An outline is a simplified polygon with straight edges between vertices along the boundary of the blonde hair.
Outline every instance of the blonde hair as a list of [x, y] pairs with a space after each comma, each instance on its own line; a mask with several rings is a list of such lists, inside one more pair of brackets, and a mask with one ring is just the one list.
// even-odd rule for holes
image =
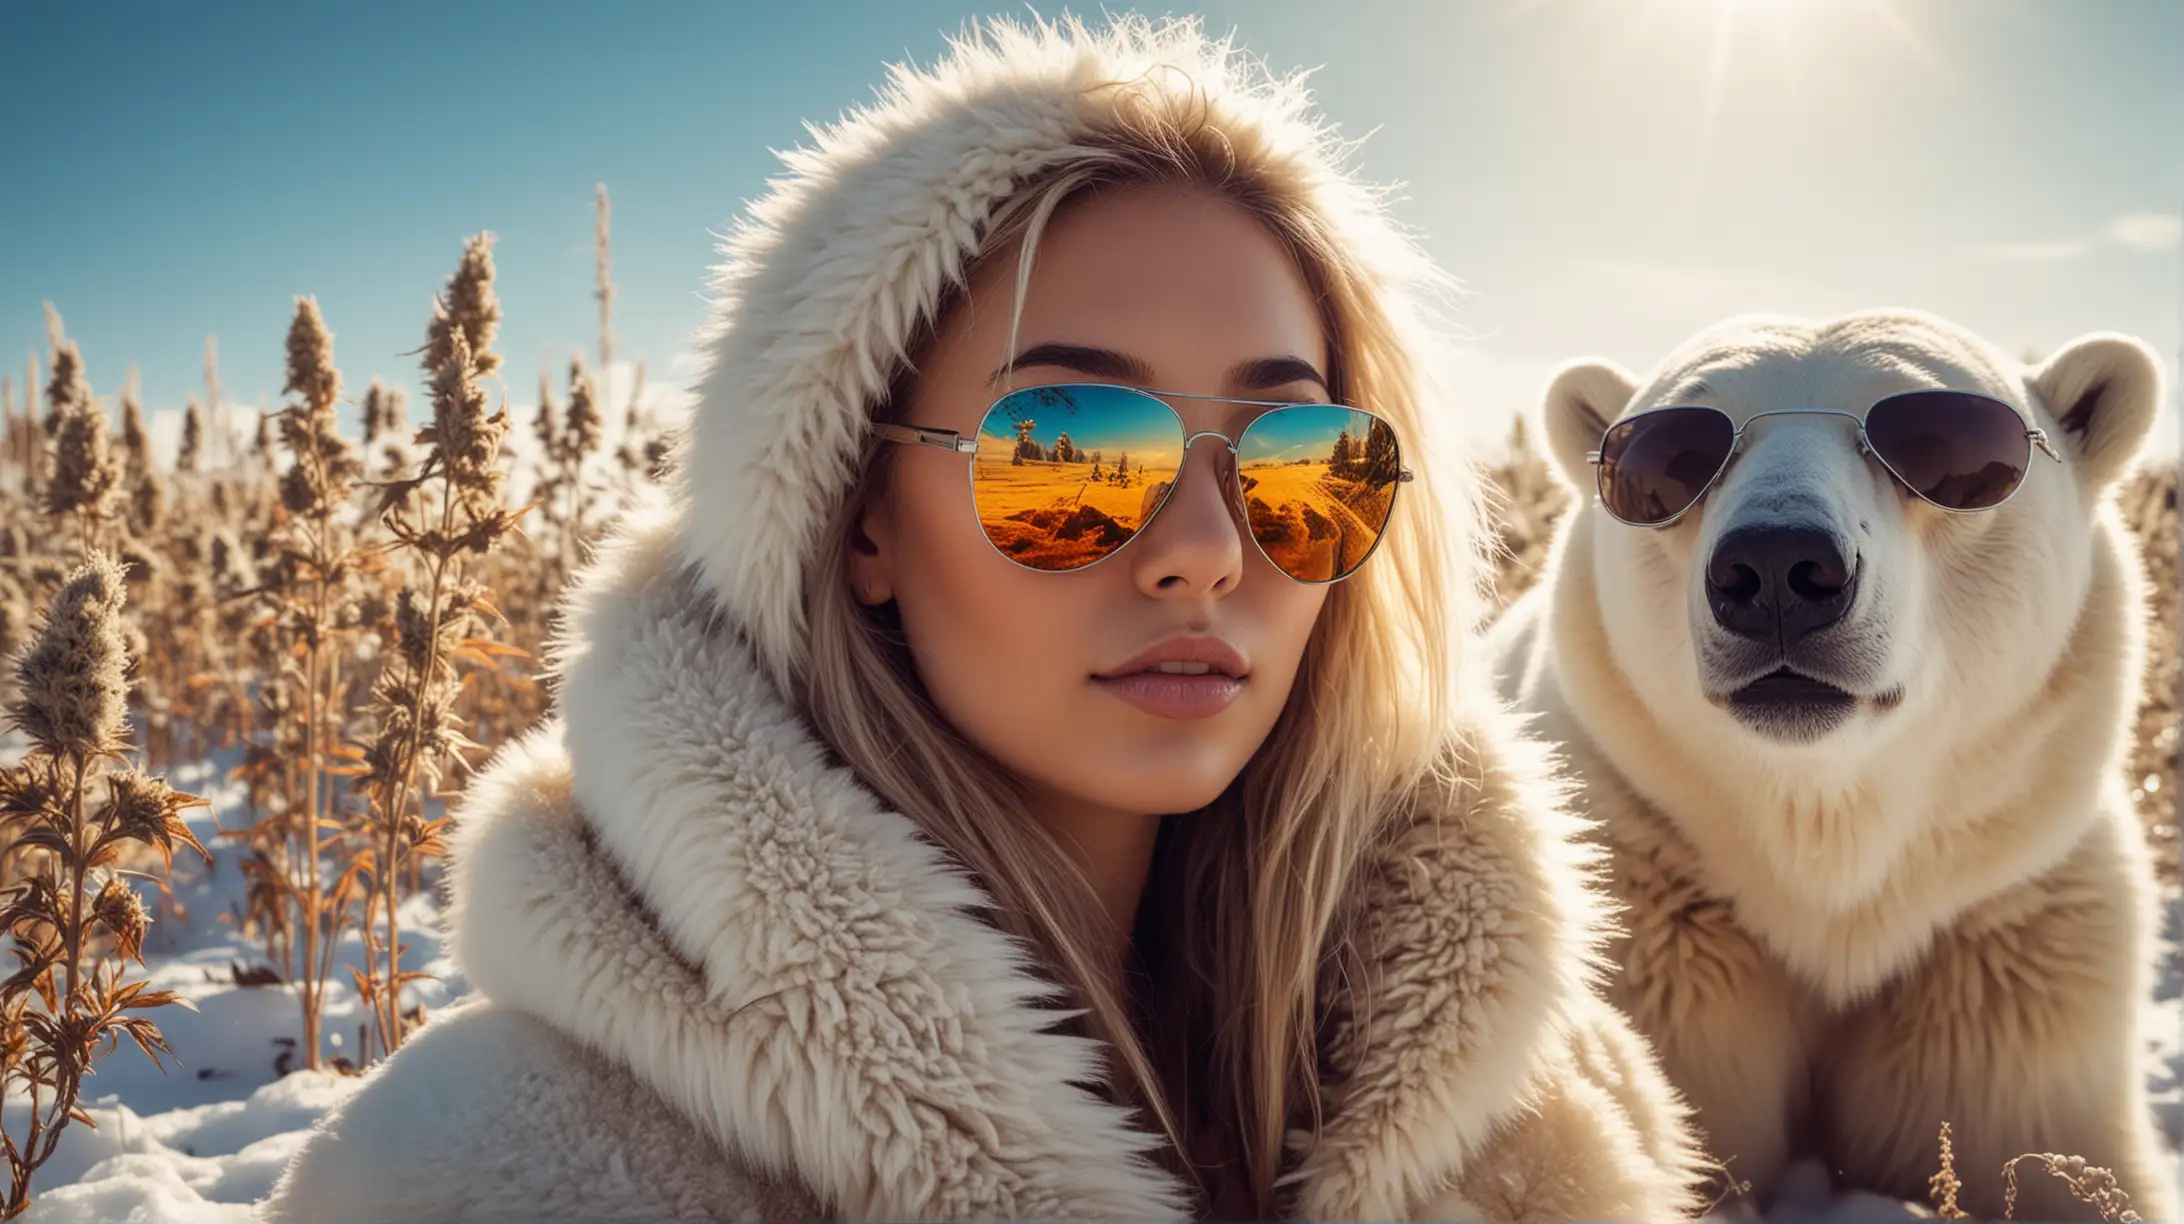
[[[810, 662], [799, 698], [820, 734], [859, 778], [967, 864], [995, 901], [994, 922], [1031, 945], [1092, 1034], [1116, 1051], [1109, 1090], [1151, 1113], [1174, 1147], [1174, 1163], [1216, 1206], [1271, 1217], [1288, 1133], [1319, 1121], [1321, 1007], [1336, 981], [1359, 973], [1342, 904], [1353, 872], [1435, 764], [1462, 633], [1477, 597], [1476, 488], [1457, 470], [1435, 479], [1414, 314], [1392, 306], [1399, 276], [1438, 275], [1398, 237], [1394, 274], [1344, 247], [1328, 209], [1375, 206], [1350, 184], [1314, 182], [1254, 143], [1248, 124], [1224, 131], [1198, 90], [1168, 72], [1094, 87], [1111, 92], [1104, 125], [1066, 160], [998, 206], [963, 283], [1017, 243], [1018, 310], [1041, 231], [1063, 202], [1093, 187], [1184, 186], [1210, 190], [1250, 211], [1285, 245], [1319, 302], [1328, 332], [1332, 397], [1386, 416], [1419, 478], [1404, 489], [1375, 557], [1329, 592], [1283, 712], [1236, 782], [1207, 809], [1165, 821], [1139, 929], [1155, 938], [1142, 952], [1157, 985], [1135, 1001], [1117, 988], [1111, 938], [1093, 889], [1059, 839], [1031, 818], [1025, 784], [950, 728], [924, 692], [890, 609], [868, 609], [852, 598], [846, 561], [861, 509], [886, 486], [885, 453], [869, 448], [853, 489], [830, 517], [807, 573]], [[914, 360], [905, 362], [876, 419], [901, 419], [914, 386]], [[936, 322], [963, 297], [961, 288], [922, 324], [911, 358], [930, 347]], [[1394, 235], [1376, 216], [1365, 232]]]

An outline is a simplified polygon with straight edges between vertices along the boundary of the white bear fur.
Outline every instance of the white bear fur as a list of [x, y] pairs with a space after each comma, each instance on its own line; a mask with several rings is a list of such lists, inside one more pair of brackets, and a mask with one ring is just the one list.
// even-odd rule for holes
[[[2156, 917], [2149, 859], [2118, 768], [2141, 680], [2145, 610], [2140, 563], [2108, 495], [2145, 437], [2162, 395], [2159, 358], [2136, 339], [2089, 335], [2029, 369], [1959, 327], [1921, 312], [1877, 311], [1821, 322], [1759, 316], [1728, 320], [1682, 345], [1643, 385], [1610, 362], [1576, 362], [1546, 392], [1545, 425], [1556, 469], [1583, 494], [1557, 535], [1540, 586], [1514, 605], [1489, 638], [1503, 690], [1566, 755], [1613, 855], [1615, 890], [1630, 909], [1611, 998], [1632, 1015], [1698, 1113], [1710, 1150], [1764, 1199], [1790, 1156], [1811, 1149], [1852, 1185], [1924, 1200], [1943, 1121], [1950, 1122], [1968, 1211], [1999, 1219], [2002, 1162], [2028, 1150], [2076, 1154], [2114, 1170], [2146, 1219], [2175, 1219], [2176, 1204], [2145, 1095], [2142, 1017]], [[1882, 394], [1941, 386], [1998, 396], [2047, 433], [2065, 462], [2037, 453], [2017, 495], [1995, 510], [1952, 516], [1915, 499], [1857, 447], [1855, 429], [1841, 417], [1797, 415], [1758, 422], [1722, 480], [1686, 518], [1661, 531], [1619, 524], [1598, 504], [1587, 454], [1617, 417], [1675, 403], [1712, 403], [1737, 418], [1784, 407], [1862, 411]], [[1794, 503], [1831, 517], [1862, 557], [1852, 625], [1864, 703], [1848, 724], [1810, 743], [1783, 742], [1751, 731], [1704, 695], [1716, 633], [1702, 590], [1704, 557], [1730, 526]], [[2045, 1176], [2026, 1179], [2020, 1218], [2069, 1218], [2092, 1211]]]

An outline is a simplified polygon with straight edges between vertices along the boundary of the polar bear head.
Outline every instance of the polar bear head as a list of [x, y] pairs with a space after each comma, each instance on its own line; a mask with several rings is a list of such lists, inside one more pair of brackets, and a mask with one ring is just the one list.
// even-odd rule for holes
[[[2087, 596], [2105, 492], [2126, 470], [2148, 433], [2161, 399], [2160, 361], [2147, 345], [2122, 335], [2086, 335], [2034, 367], [2014, 361], [1965, 329], [1923, 313], [1888, 310], [1818, 322], [1771, 316], [1733, 318], [1685, 342], [1643, 386], [1612, 362], [1579, 361], [1554, 376], [1544, 402], [1546, 433], [1559, 471], [1584, 494], [1569, 556], [1587, 565], [1608, 652], [1655, 720], [1756, 754], [1833, 765], [1899, 736], [1928, 734], [1958, 712], [2018, 710], [2060, 662]], [[2008, 403], [2041, 438], [2014, 493], [1993, 509], [1952, 512], [1922, 499], [1864, 446], [1859, 423], [1882, 398], [1924, 388], [1971, 392]], [[1596, 454], [1611, 423], [1650, 409], [1703, 404], [1723, 411], [1739, 429], [1736, 451], [1691, 509], [1665, 527], [1631, 526], [1611, 516], [1596, 495]]]

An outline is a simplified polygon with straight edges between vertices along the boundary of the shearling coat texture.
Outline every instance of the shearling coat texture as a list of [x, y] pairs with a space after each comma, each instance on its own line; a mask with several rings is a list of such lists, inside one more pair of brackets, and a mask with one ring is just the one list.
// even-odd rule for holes
[[[635, 510], [572, 591], [560, 643], [561, 686], [552, 723], [504, 749], [467, 790], [450, 848], [450, 948], [479, 997], [436, 1017], [312, 1133], [261, 1210], [267, 1222], [526, 1219], [1165, 1217], [1190, 1209], [1186, 1190], [1146, 1157], [1156, 1139], [1093, 1090], [1103, 1051], [1057, 1029], [1069, 1013], [1015, 945], [979, 914], [991, 904], [954, 859], [832, 761], [788, 700], [806, 653], [805, 573], [915, 326], [961, 278], [993, 206], [1028, 178], [1098, 142], [1134, 89], [1188, 89], [1242, 157], [1299, 191], [1402, 316], [1414, 249], [1342, 172], [1297, 83], [1262, 82], [1194, 26], [1119, 22], [1113, 33], [993, 27], [928, 71], [898, 70], [878, 103], [814, 134], [727, 243], [697, 405], [661, 503]], [[1297, 1139], [1287, 1194], [1313, 1218], [1669, 1218], [1693, 1206], [1694, 1160], [1682, 1110], [1647, 1049], [1589, 987], [1605, 925], [1562, 784], [1494, 706], [1475, 695], [1446, 741], [1461, 785], [1393, 818], [1399, 835], [1359, 878], [1371, 982], [1329, 1005], [1323, 1126]]]
[[[558, 721], [509, 748], [471, 785], [451, 850], [451, 951], [480, 997], [438, 1015], [317, 1127], [260, 1210], [266, 1222], [507, 1219], [686, 1220], [769, 1218], [1172, 1217], [1186, 1206], [1182, 1188], [1144, 1158], [1153, 1138], [1087, 1089], [1097, 1052], [1090, 1041], [1052, 1031], [1063, 1015], [1012, 944], [976, 913], [986, 902], [945, 853], [838, 767], [759, 672], [747, 644], [676, 553], [672, 518], [634, 529], [585, 581], [575, 603], [572, 655]], [[1357, 885], [1370, 891], [1365, 948], [1379, 970], [1369, 995], [1333, 1002], [1326, 1124], [1295, 1157], [1297, 1210], [1314, 1218], [1663, 1219], [1688, 1211], [1697, 1174], [1682, 1111], [1648, 1049], [1584, 981], [1602, 928], [1545, 753], [1480, 715], [1465, 737], [1462, 785], [1422, 808]]]
[[[1604, 421], [1702, 393], [1734, 413], [1793, 404], [1854, 410], [1903, 385], [1972, 388], [2007, 399], [2054, 440], [2064, 463], [2034, 453], [2026, 484], [2003, 507], [1953, 519], [1908, 499], [1863, 457], [1840, 419], [1790, 417], [1808, 432], [1760, 434], [1686, 523], [1663, 533], [1622, 526], [1591, 499], [1561, 527], [1543, 584], [1514, 605], [1494, 630], [1502, 685], [1584, 782], [1583, 803], [1612, 852], [1611, 888], [1627, 908], [1610, 995], [1648, 1038], [1696, 1114], [1710, 1153], [1765, 1200], [1789, 1159], [1816, 1154], [1843, 1184], [1924, 1201], [1938, 1164], [1938, 1126], [1950, 1122], [1964, 1209], [1980, 1219], [2003, 1217], [2003, 1162], [2026, 1152], [2060, 1152], [2111, 1169], [2144, 1219], [2176, 1220], [2177, 1196], [2147, 1096], [2144, 1012], [2156, 919], [2151, 864], [2118, 767], [2144, 659], [2144, 591], [2137, 558], [2108, 494], [2161, 403], [2158, 359], [2139, 342], [2093, 335], [2026, 369], [1959, 327], [1917, 312], [1872, 312], [1824, 322], [1732, 319], [1693, 338], [1642, 385], [1605, 363], [1573, 364], [1549, 389], [1549, 432], [1564, 474], [1577, 480]], [[1859, 531], [1859, 597], [1841, 627], [1886, 679], [1905, 681], [1894, 706], [1793, 750], [1769, 750], [1698, 694], [1707, 605], [1686, 596], [1703, 574], [1710, 542], [1743, 522], [1819, 505]], [[2097, 1210], [2045, 1173], [2023, 1178], [2017, 1219], [2093, 1218]]]

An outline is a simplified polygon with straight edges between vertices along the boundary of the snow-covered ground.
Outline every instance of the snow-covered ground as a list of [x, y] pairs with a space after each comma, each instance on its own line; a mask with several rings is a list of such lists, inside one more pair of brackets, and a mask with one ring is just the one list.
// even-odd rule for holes
[[[100, 1063], [82, 1098], [98, 1129], [71, 1126], [34, 1183], [35, 1203], [23, 1219], [41, 1224], [238, 1224], [249, 1219], [248, 1203], [264, 1195], [314, 1120], [362, 1082], [331, 1071], [276, 1073], [281, 1040], [300, 1031], [300, 1010], [293, 988], [234, 986], [230, 964], [263, 964], [263, 949], [236, 938], [232, 921], [221, 919], [242, 896], [241, 846], [216, 836], [215, 819], [230, 829], [246, 823], [239, 788], [225, 780], [223, 762], [182, 768], [169, 777], [178, 788], [214, 799], [214, 809], [192, 812], [192, 830], [215, 856], [209, 871], [192, 851], [177, 857], [173, 886], [191, 921], [156, 921], [145, 948], [154, 982], [190, 997], [198, 1011], [169, 1008], [154, 1014], [176, 1055], [165, 1075], [128, 1045]], [[2184, 904], [2172, 897], [2166, 911], [2163, 960], [2150, 1018], [2159, 1060], [2151, 1083], [2171, 1146], [2184, 1138]], [[1798, 1168], [1769, 1219], [1813, 1224], [1914, 1218], [1905, 1205], [1870, 1195], [1836, 1193], [1817, 1163]], [[466, 985], [440, 949], [433, 897], [409, 897], [401, 914], [404, 937], [413, 947], [404, 965], [439, 976], [413, 994], [433, 1013], [464, 993]], [[345, 967], [336, 965], [326, 1009], [327, 1055], [356, 1052], [363, 1015]], [[352, 933], [339, 950], [341, 964], [362, 964], [362, 945]], [[10, 1134], [22, 1135], [22, 1106], [10, 1104], [3, 1115]]]
[[[299, 999], [292, 986], [235, 986], [230, 965], [264, 966], [265, 950], [254, 940], [238, 939], [232, 912], [241, 910], [246, 847], [217, 833], [248, 824], [242, 789], [224, 778], [230, 759], [181, 767], [167, 776], [175, 788], [212, 799], [214, 807], [187, 812], [193, 832], [213, 855], [211, 867], [187, 848], [177, 855], [170, 884], [190, 919], [155, 918], [144, 947], [149, 972], [132, 965], [129, 974], [188, 997], [198, 1010], [166, 1007], [151, 1014], [175, 1053], [164, 1073], [128, 1042], [95, 1065], [79, 1099], [98, 1129], [71, 1125], [33, 1183], [34, 1204], [23, 1220], [73, 1224], [229, 1224], [249, 1220], [248, 1204], [264, 1195], [312, 1123], [362, 1081], [331, 1071], [278, 1073], [275, 1062], [302, 1030]], [[400, 912], [406, 969], [420, 969], [441, 979], [414, 985], [404, 999], [424, 1002], [429, 1015], [466, 991], [466, 984], [440, 950], [436, 904], [429, 894], [406, 898]], [[359, 1004], [347, 966], [364, 964], [362, 940], [352, 931], [338, 948], [324, 1012], [325, 1054], [356, 1056], [368, 1010]], [[11, 1100], [4, 1109], [4, 1125], [19, 1141], [25, 1130], [26, 1104]], [[18, 759], [20, 748], [0, 743], [0, 760]]]

